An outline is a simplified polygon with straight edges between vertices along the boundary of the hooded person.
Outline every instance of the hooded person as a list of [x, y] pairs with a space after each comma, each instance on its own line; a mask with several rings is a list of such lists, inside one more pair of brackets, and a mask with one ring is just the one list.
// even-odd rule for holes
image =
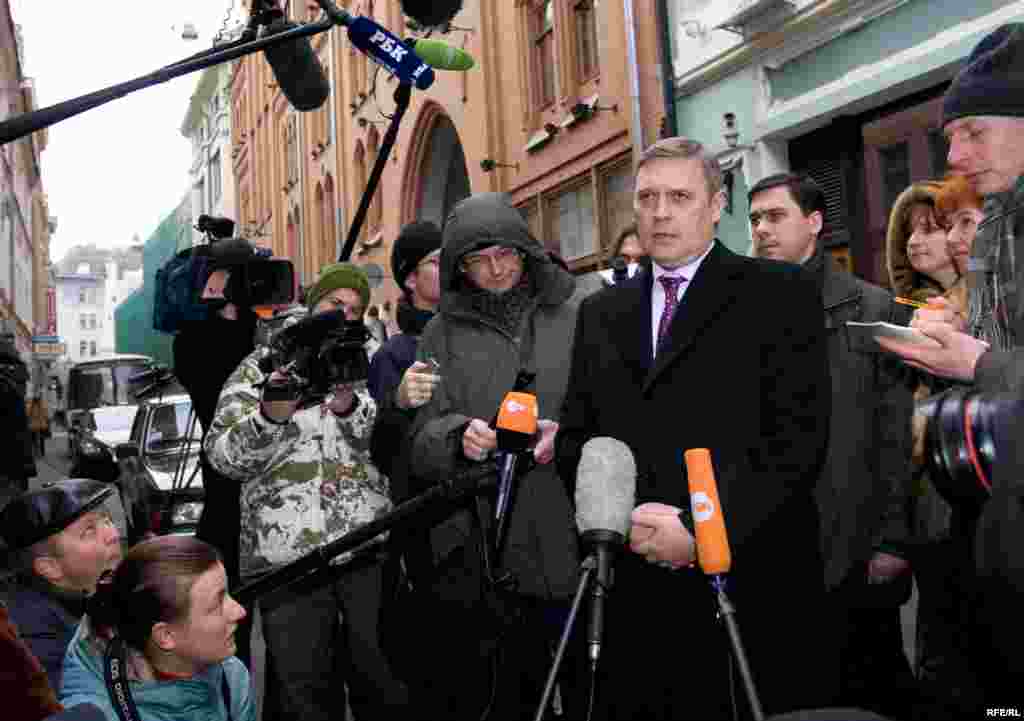
[[26, 392], [29, 375], [27, 368], [15, 346], [11, 336], [0, 336], [0, 429], [4, 439], [0, 459], [0, 508], [7, 501], [28, 489], [28, 479], [36, 475], [35, 457], [26, 404]]
[[411, 431], [411, 491], [415, 493], [447, 480], [462, 469], [490, 462], [497, 438], [488, 423], [522, 371], [535, 374], [540, 436], [530, 458], [520, 459], [519, 466], [537, 465], [519, 476], [502, 555], [494, 560], [497, 575], [507, 574], [508, 584], [488, 593], [481, 564], [479, 521], [489, 527], [493, 512], [490, 501], [482, 499], [483, 511], [466, 501], [430, 529], [430, 551], [434, 568], [432, 592], [439, 621], [424, 632], [444, 633], [445, 638], [428, 639], [426, 648], [446, 646], [448, 663], [426, 667], [436, 713], [451, 709], [445, 718], [478, 718], [489, 701], [493, 719], [531, 717], [541, 694], [551, 650], [577, 582], [578, 553], [575, 524], [566, 491], [551, 463], [558, 416], [566, 389], [579, 299], [572, 276], [552, 260], [505, 193], [480, 193], [458, 202], [445, 222], [441, 262], [441, 304], [437, 315], [425, 328], [416, 353], [420, 361], [436, 360], [442, 379], [428, 403], [418, 410]]
[[[243, 583], [254, 581], [309, 554], [391, 509], [387, 478], [371, 463], [368, 441], [378, 410], [363, 381], [335, 385], [321, 402], [300, 408], [300, 397], [269, 396], [266, 383], [281, 376], [279, 369], [269, 373], [261, 362], [270, 355], [270, 347], [260, 346], [246, 357], [225, 383], [204, 447], [211, 464], [219, 473], [241, 484], [240, 576]], [[258, 600], [270, 672], [267, 684], [266, 713], [280, 719], [326, 720], [345, 715], [346, 697], [357, 721], [373, 718], [401, 718], [407, 690], [392, 676], [377, 635], [383, 574], [381, 545], [370, 543], [359, 552], [338, 556], [322, 575]], [[365, 272], [348, 262], [327, 265], [305, 295], [309, 320], [327, 313], [343, 315], [346, 322], [361, 321], [371, 295]], [[288, 310], [283, 314], [280, 333], [303, 321]], [[368, 354], [373, 340], [365, 341]]]

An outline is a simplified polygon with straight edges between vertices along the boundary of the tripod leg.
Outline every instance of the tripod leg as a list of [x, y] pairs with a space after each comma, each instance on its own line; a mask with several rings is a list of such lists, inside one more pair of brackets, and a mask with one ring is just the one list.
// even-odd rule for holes
[[597, 566], [594, 556], [589, 556], [581, 565], [581, 571], [580, 580], [573, 601], [546, 683], [542, 697], [533, 721], [541, 721], [548, 705], [564, 655], [579, 609], [581, 601], [591, 575]]

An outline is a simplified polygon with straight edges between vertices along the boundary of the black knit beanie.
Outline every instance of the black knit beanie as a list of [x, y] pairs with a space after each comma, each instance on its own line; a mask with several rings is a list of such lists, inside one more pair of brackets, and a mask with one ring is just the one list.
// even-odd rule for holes
[[404, 282], [422, 260], [432, 252], [441, 248], [442, 242], [442, 236], [440, 228], [434, 223], [430, 221], [418, 221], [405, 225], [393, 244], [391, 259], [391, 265], [393, 278], [402, 292], [406, 293]]
[[1001, 26], [982, 39], [973, 50], [966, 65], [955, 77], [943, 100], [943, 125], [962, 117], [973, 116], [1011, 116], [1024, 117], [1024, 23], [1009, 23]]

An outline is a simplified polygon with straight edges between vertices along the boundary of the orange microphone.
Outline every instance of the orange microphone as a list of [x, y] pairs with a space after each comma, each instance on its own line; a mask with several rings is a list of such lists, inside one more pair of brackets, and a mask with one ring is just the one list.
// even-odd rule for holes
[[731, 565], [731, 553], [709, 450], [703, 448], [686, 450], [684, 456], [687, 472], [690, 495], [691, 511], [694, 523], [698, 562], [704, 573], [708, 575], [717, 575], [729, 572]]
[[496, 430], [498, 450], [516, 453], [526, 451], [537, 432], [538, 418], [538, 406], [536, 396], [528, 392], [513, 391], [506, 394], [499, 409], [494, 426]]
[[726, 593], [727, 575], [731, 568], [731, 553], [709, 450], [704, 448], [686, 450], [684, 456], [691, 499], [691, 512], [693, 518], [698, 561], [704, 573], [709, 576], [719, 609], [719, 616], [726, 628], [754, 720], [763, 721], [764, 715], [735, 618], [736, 610]]

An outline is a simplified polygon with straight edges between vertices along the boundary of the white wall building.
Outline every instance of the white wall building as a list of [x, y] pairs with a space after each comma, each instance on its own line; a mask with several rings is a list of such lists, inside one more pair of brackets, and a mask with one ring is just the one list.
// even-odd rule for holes
[[[206, 69], [200, 74], [195, 92], [192, 96], [180, 130], [183, 136], [191, 141], [193, 158], [189, 174], [191, 192], [192, 226], [200, 215], [207, 214], [227, 217], [238, 222], [236, 211], [234, 179], [230, 161], [230, 117], [230, 64], [225, 63]], [[199, 231], [193, 230], [192, 245], [200, 243], [204, 236]]]
[[57, 323], [58, 333], [66, 345], [67, 360], [73, 363], [94, 357], [116, 353], [114, 312], [117, 305], [142, 284], [143, 274], [142, 269], [126, 270], [120, 267], [116, 259], [103, 261], [81, 262], [75, 268], [56, 273]]

